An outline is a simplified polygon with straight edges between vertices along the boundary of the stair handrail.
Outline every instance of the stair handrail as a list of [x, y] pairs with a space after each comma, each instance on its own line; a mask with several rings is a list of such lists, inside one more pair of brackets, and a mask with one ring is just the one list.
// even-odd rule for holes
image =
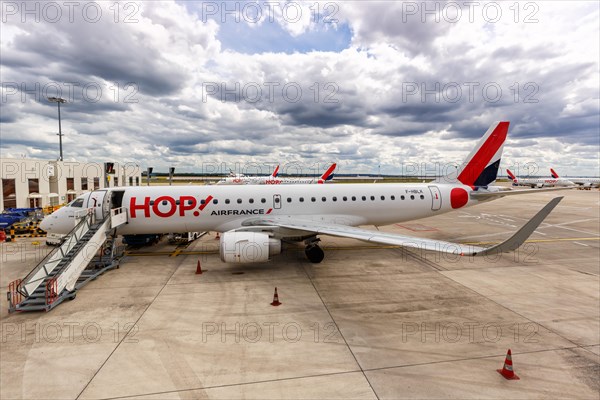
[[52, 304], [56, 300], [58, 296], [57, 289], [57, 281], [55, 277], [54, 277], [47, 282], [45, 289], [45, 304], [48, 305]]
[[[36, 273], [42, 269], [50, 258], [60, 251], [65, 255], [68, 251], [64, 251], [63, 247], [67, 248], [72, 244], [70, 239], [83, 225], [88, 224], [88, 231], [93, 223], [95, 214], [93, 207], [85, 210], [76, 211], [74, 217], [81, 219], [69, 233], [64, 237], [68, 238], [62, 244], [51, 251], [23, 278], [21, 283], [17, 289], [23, 296], [27, 297], [31, 294], [27, 292], [25, 285], [31, 283], [30, 280]], [[47, 275], [40, 279], [41, 280], [45, 279]]]
[[88, 266], [105, 242], [110, 231], [111, 220], [109, 215], [106, 215], [101, 222], [97, 223], [95, 228], [90, 229], [86, 235], [90, 235], [88, 239], [84, 242], [80, 240], [81, 246], [77, 251], [72, 254], [72, 258], [59, 269], [56, 275], [58, 294], [64, 290], [73, 291], [76, 285], [77, 280]]
[[18, 291], [19, 285], [20, 285], [22, 280], [20, 278], [9, 283], [7, 295], [7, 299], [9, 303], [9, 311], [22, 301], [22, 294]]

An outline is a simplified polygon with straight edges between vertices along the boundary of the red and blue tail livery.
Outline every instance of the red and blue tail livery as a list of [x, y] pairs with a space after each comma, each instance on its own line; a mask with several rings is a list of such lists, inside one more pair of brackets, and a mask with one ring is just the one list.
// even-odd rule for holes
[[509, 121], [502, 121], [492, 125], [481, 139], [477, 145], [465, 160], [462, 166], [459, 170], [457, 180], [463, 184], [473, 187], [485, 187], [496, 180], [501, 160], [504, 143], [507, 136], [509, 125]]
[[337, 165], [336, 163], [333, 163], [319, 179], [317, 183], [320, 184], [322, 184], [329, 180], [333, 179], [333, 171], [336, 169]]

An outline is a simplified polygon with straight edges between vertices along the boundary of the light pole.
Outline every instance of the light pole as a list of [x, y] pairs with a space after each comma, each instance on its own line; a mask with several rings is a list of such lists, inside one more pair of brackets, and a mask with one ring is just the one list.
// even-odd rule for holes
[[169, 170], [169, 185], [171, 186], [172, 184], [175, 168], [176, 167], [170, 167]]
[[67, 103], [65, 102], [67, 101], [62, 98], [58, 97], [50, 97], [49, 96], [48, 101], [52, 103], [57, 103], [58, 107], [58, 111], [59, 133], [58, 132], [59, 139], [59, 144], [60, 156], [59, 161], [63, 161], [62, 139], [61, 123], [60, 104], [63, 103]]

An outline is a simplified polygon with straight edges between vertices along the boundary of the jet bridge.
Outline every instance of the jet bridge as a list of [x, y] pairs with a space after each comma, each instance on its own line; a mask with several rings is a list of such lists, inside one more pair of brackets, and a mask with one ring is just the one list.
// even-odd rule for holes
[[22, 311], [50, 310], [65, 300], [75, 298], [77, 290], [106, 271], [118, 267], [119, 259], [116, 249], [116, 228], [127, 222], [127, 211], [124, 207], [106, 209], [102, 212], [90, 208], [79, 211], [75, 216], [76, 222], [74, 229], [67, 235], [65, 241], [51, 252], [26, 276], [22, 279], [11, 282], [7, 294], [9, 305], [9, 312]]

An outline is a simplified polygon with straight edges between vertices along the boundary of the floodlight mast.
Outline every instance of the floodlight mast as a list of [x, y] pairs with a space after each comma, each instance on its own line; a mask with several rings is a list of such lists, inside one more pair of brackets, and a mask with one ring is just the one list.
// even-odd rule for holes
[[52, 103], [57, 103], [58, 107], [58, 113], [59, 133], [57, 134], [59, 137], [59, 150], [60, 152], [59, 161], [63, 161], [62, 137], [61, 122], [60, 103], [66, 103], [66, 100], [62, 98], [58, 97], [48, 97], [48, 101]]

